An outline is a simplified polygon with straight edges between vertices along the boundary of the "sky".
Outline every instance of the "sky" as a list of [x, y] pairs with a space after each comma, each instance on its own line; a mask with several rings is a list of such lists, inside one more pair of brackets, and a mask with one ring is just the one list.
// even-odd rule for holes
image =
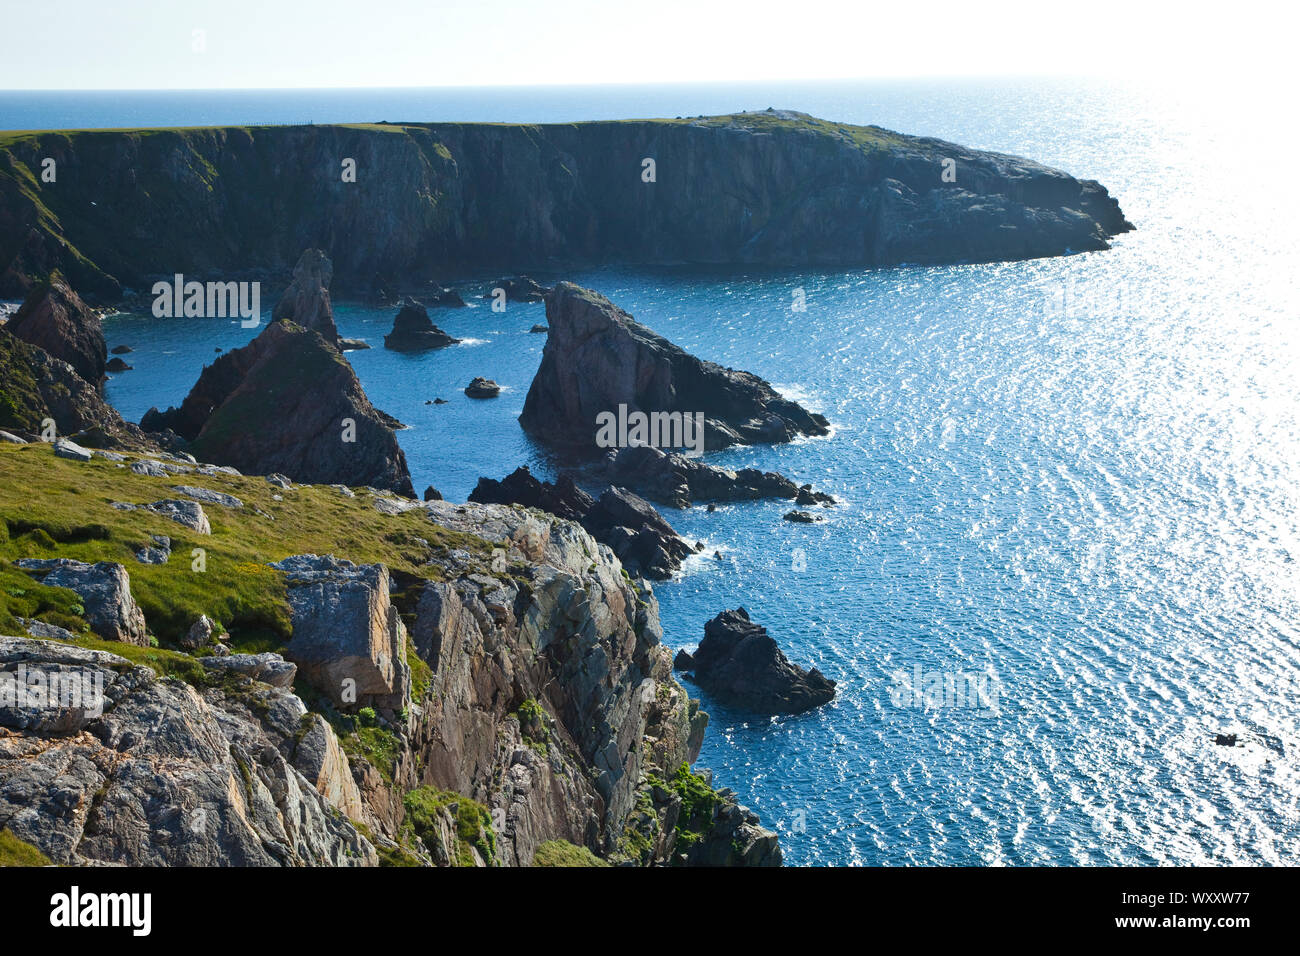
[[0, 89], [142, 89], [391, 87], [696, 82], [889, 77], [1076, 74], [1168, 77], [1263, 76], [1292, 82], [1296, 15], [1284, 1], [1236, 0], [1232, 5], [1098, 0], [1086, 4], [1014, 0], [749, 0], [319, 0], [3, 0]]

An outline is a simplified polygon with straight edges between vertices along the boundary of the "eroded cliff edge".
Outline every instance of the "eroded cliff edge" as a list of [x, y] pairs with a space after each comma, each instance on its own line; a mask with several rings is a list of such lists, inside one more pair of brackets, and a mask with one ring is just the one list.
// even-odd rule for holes
[[[84, 293], [110, 299], [172, 273], [229, 275], [288, 272], [305, 246], [320, 246], [333, 257], [338, 286], [350, 290], [391, 283], [419, 283], [461, 272], [529, 268], [565, 269], [604, 263], [799, 266], [864, 266], [913, 262], [993, 261], [1105, 249], [1111, 237], [1132, 228], [1104, 186], [1027, 160], [880, 129], [828, 122], [786, 110], [715, 117], [544, 125], [472, 124], [386, 124], [14, 133], [0, 134], [0, 295], [16, 296], [58, 268]], [[344, 182], [342, 163], [355, 160], [356, 182]], [[45, 160], [54, 160], [55, 182], [42, 181]], [[646, 181], [646, 159], [654, 160], [654, 181]]]
[[[149, 455], [98, 454], [86, 461], [57, 458], [44, 444], [0, 445], [0, 634], [0, 692], [0, 827], [57, 862], [168, 865], [530, 864], [559, 855], [630, 864], [779, 864], [777, 837], [730, 796], [689, 771], [708, 719], [673, 679], [652, 590], [627, 576], [613, 553], [573, 522], [518, 507], [414, 501], [371, 489], [302, 485], [156, 459], [186, 471], [182, 488], [171, 471], [137, 468]], [[14, 683], [56, 673], [99, 680], [103, 706], [55, 705], [15, 694]], [[90, 625], [99, 604], [126, 601], [133, 591], [153, 639], [141, 645], [107, 640]], [[114, 585], [83, 594], [41, 583], [41, 570], [60, 557], [80, 561]], [[166, 494], [188, 498], [201, 523], [141, 503]], [[19, 488], [51, 482], [38, 510]], [[322, 554], [327, 541], [365, 564]], [[204, 549], [204, 570], [191, 564], [195, 546]], [[140, 548], [166, 538], [166, 554]]]

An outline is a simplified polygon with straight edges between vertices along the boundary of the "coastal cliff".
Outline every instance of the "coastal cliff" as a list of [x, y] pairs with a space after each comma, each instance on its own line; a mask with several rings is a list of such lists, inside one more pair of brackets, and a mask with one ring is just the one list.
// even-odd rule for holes
[[[698, 753], [708, 718], [673, 678], [652, 589], [628, 576], [613, 553], [574, 522], [519, 507], [410, 500], [369, 489], [294, 484], [136, 454], [68, 461], [37, 444], [0, 445], [0, 740], [0, 830], [59, 864], [198, 865], [543, 865], [558, 859], [597, 865], [780, 864], [776, 834], [688, 765]], [[131, 603], [149, 631], [139, 643], [109, 639], [95, 612]], [[97, 697], [41, 699], [51, 674], [85, 681]], [[49, 567], [77, 568], [100, 583], [41, 583]], [[194, 545], [205, 551], [203, 574], [190, 563]]]
[[[0, 295], [18, 296], [59, 268], [82, 294], [109, 300], [177, 272], [204, 276], [287, 275], [305, 247], [318, 246], [333, 258], [336, 285], [349, 291], [424, 282], [468, 271], [572, 268], [603, 263], [791, 266], [848, 266], [1017, 259], [1107, 248], [1108, 239], [1132, 228], [1104, 187], [1031, 161], [869, 127], [834, 123], [785, 110], [714, 117], [543, 125], [417, 123], [0, 133]], [[55, 182], [43, 182], [44, 160], [54, 160]], [[355, 161], [355, 182], [344, 181], [344, 160]]]

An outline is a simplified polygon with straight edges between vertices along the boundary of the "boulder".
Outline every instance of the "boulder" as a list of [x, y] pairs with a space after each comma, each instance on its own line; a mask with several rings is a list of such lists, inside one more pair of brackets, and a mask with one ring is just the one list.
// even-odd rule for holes
[[529, 330], [530, 333], [535, 334], [545, 334], [549, 331], [547, 326], [539, 324], [534, 324]]
[[[232, 654], [202, 658], [203, 667], [213, 671], [235, 674], [279, 688], [292, 688], [298, 669], [294, 663], [287, 661], [278, 654], [266, 652], [258, 654]], [[203, 616], [194, 628], [198, 628], [207, 619]], [[211, 634], [211, 621], [207, 629]]]
[[751, 373], [729, 369], [694, 357], [642, 325], [600, 294], [563, 281], [545, 298], [549, 330], [541, 362], [528, 392], [520, 421], [526, 431], [542, 441], [574, 450], [596, 450], [598, 416], [617, 414], [621, 406], [633, 413], [704, 415], [704, 448], [717, 449], [736, 444], [788, 441], [800, 435], [828, 435], [828, 420], [779, 395], [769, 384]]
[[186, 650], [194, 651], [204, 647], [211, 643], [218, 632], [217, 625], [203, 613], [191, 627], [186, 634], [179, 642]]
[[144, 616], [131, 595], [129, 575], [122, 564], [99, 562], [92, 565], [66, 558], [53, 559], [18, 559], [16, 566], [41, 578], [44, 586], [68, 588], [78, 595], [85, 610], [84, 616], [93, 631], [103, 639], [147, 647], [149, 640]]
[[811, 523], [825, 520], [819, 515], [814, 515], [808, 512], [799, 510], [793, 510], [783, 515], [784, 520], [797, 523]]
[[7, 431], [0, 430], [0, 442], [22, 445], [29, 443], [26, 440]]
[[93, 386], [99, 387], [104, 380], [107, 352], [99, 316], [82, 301], [61, 276], [56, 276], [35, 286], [28, 295], [17, 313], [3, 328], [12, 335], [71, 365], [76, 374]]
[[594, 499], [575, 485], [570, 475], [562, 475], [554, 484], [541, 481], [533, 476], [528, 466], [521, 466], [501, 481], [481, 477], [467, 500], [487, 504], [513, 504], [539, 509], [565, 519], [582, 520], [594, 503]]
[[286, 319], [301, 327], [317, 332], [330, 345], [337, 347], [339, 338], [332, 311], [329, 289], [333, 274], [332, 262], [320, 249], [309, 248], [302, 253], [292, 273], [292, 280], [273, 310], [272, 320]]
[[111, 354], [116, 355], [128, 354], [134, 351], [130, 346], [124, 344], [113, 347], [110, 351]]
[[475, 377], [463, 391], [470, 398], [484, 399], [497, 397], [501, 391], [501, 386], [492, 380], [481, 377]]
[[204, 503], [215, 504], [234, 509], [243, 508], [243, 501], [235, 496], [201, 487], [193, 486], [174, 486], [172, 490]]
[[152, 544], [135, 547], [135, 559], [141, 563], [158, 565], [167, 563], [171, 554], [171, 538], [163, 535], [151, 535]]
[[430, 485], [425, 488], [422, 500], [426, 501], [443, 500], [443, 496], [437, 489]]
[[128, 364], [120, 358], [115, 357], [109, 360], [105, 367], [107, 372], [116, 373], [134, 369]]
[[75, 461], [88, 462], [92, 460], [93, 456], [89, 450], [66, 438], [59, 438], [54, 442], [53, 451], [55, 456]]
[[824, 677], [816, 668], [806, 671], [792, 664], [762, 626], [752, 622], [744, 608], [720, 613], [705, 625], [705, 636], [698, 649], [681, 661], [681, 668], [690, 670], [698, 684], [732, 706], [762, 714], [797, 714], [828, 702], [835, 697], [835, 682]]
[[403, 711], [409, 700], [411, 674], [406, 655], [406, 629], [390, 597], [391, 579], [387, 568], [380, 564], [359, 566], [330, 556], [296, 555], [270, 566], [286, 573], [293, 634], [284, 656], [298, 665], [302, 678], [342, 707], [372, 706], [393, 715]]
[[425, 306], [417, 302], [409, 302], [404, 304], [395, 319], [393, 329], [384, 339], [385, 348], [400, 351], [421, 351], [446, 347], [461, 341], [451, 336], [433, 324], [429, 317]]

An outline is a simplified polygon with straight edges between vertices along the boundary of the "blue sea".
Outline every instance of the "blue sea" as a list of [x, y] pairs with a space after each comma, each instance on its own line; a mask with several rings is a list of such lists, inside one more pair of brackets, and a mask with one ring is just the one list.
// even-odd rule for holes
[[[693, 648], [716, 612], [744, 605], [800, 665], [814, 665], [839, 683], [836, 702], [798, 717], [767, 719], [736, 712], [701, 694], [712, 721], [700, 762], [780, 833], [788, 864], [1300, 864], [1300, 349], [1297, 332], [1300, 214], [1277, 124], [1292, 112], [1216, 85], [1131, 87], [1105, 81], [1000, 79], [584, 89], [72, 94], [0, 94], [0, 127], [25, 128], [399, 120], [563, 121], [786, 108], [1028, 156], [1107, 185], [1137, 228], [1110, 251], [1019, 263], [791, 273], [612, 270], [551, 276], [590, 285], [693, 354], [758, 373], [833, 422], [831, 437], [709, 455], [711, 463], [777, 470], [830, 491], [842, 501], [817, 525], [788, 524], [783, 501], [665, 513], [684, 536], [709, 543], [678, 579], [656, 586], [668, 645]], [[381, 348], [395, 311], [337, 302], [339, 330], [377, 347], [348, 355], [373, 401], [411, 427], [399, 433], [416, 484], [462, 500], [480, 475], [500, 477], [522, 463], [549, 477], [555, 466], [515, 422], [544, 346], [542, 305], [513, 305], [499, 315], [478, 298], [489, 283], [470, 276], [458, 285], [472, 307], [432, 314], [462, 345], [414, 357]], [[181, 401], [206, 361], [255, 334], [236, 325], [119, 314], [105, 323], [110, 345], [131, 344], [134, 370], [112, 378], [107, 395], [128, 418]], [[497, 401], [470, 401], [460, 390], [476, 374], [506, 386]], [[1237, 732], [1239, 747], [1215, 746], [1218, 732]], [[804, 289], [808, 311], [792, 311], [794, 289]]]

